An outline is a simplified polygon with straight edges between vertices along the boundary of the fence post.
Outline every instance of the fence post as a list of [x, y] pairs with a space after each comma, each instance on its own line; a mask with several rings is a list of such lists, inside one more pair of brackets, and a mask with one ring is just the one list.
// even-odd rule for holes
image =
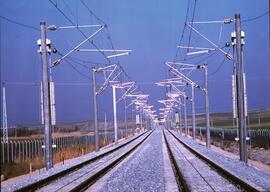
[[30, 140], [26, 141], [28, 142], [28, 159], [31, 159], [31, 144]]
[[34, 142], [35, 141], [31, 140], [31, 160], [34, 156]]
[[18, 141], [18, 145], [19, 153], [19, 161], [21, 161], [21, 155], [22, 157], [21, 150], [21, 141]]
[[43, 150], [42, 146], [43, 144], [43, 140], [40, 140], [39, 143], [40, 156], [42, 157], [43, 155]]
[[1, 142], [2, 148], [2, 161], [3, 165], [5, 161], [4, 155], [5, 157], [5, 152], [4, 154], [5, 149], [4, 142]]
[[40, 156], [41, 147], [40, 144], [40, 140], [37, 140], [37, 155]]
[[60, 145], [59, 143], [59, 149], [63, 148], [62, 147], [62, 137], [59, 137], [59, 141]]
[[59, 137], [54, 138], [56, 139], [56, 151], [59, 151], [59, 146], [60, 148], [59, 141]]
[[57, 144], [58, 141], [56, 136], [54, 139], [54, 143], [56, 147], [55, 148], [55, 152], [57, 152], [58, 146], [58, 142]]
[[17, 159], [17, 141], [14, 141], [14, 163]]
[[10, 144], [9, 146], [10, 142], [9, 140], [6, 144], [7, 146], [6, 150], [7, 149], [6, 151], [7, 153], [7, 161], [9, 164], [10, 160]]
[[38, 140], [35, 140], [35, 156], [38, 156]]
[[25, 140], [23, 141], [22, 142], [22, 159], [24, 162], [25, 158], [25, 142], [26, 144]]
[[14, 162], [14, 148], [13, 143], [14, 145], [13, 141], [10, 141], [11, 145], [11, 162]]
[[55, 152], [55, 147], [54, 149], [53, 145], [55, 145], [55, 139], [53, 137], [52, 139], [52, 154], [56, 153]]
[[26, 161], [29, 157], [29, 150], [28, 143], [29, 143], [27, 139], [26, 142]]
[[31, 159], [31, 142], [32, 141], [28, 140], [28, 159]]

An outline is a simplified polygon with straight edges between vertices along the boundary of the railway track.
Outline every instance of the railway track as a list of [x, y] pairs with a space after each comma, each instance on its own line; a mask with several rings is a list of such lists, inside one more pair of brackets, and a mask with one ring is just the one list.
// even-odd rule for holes
[[[183, 138], [176, 133], [168, 130], [161, 129], [153, 131], [149, 131], [111, 147], [104, 149], [88, 160], [64, 170], [37, 181], [9, 191], [33, 191], [46, 192], [91, 191], [126, 191], [130, 189], [137, 191], [148, 191], [154, 189], [160, 191], [205, 191], [209, 192], [214, 191], [222, 192], [229, 191], [233, 192], [242, 191], [266, 191], [262, 185], [258, 185], [251, 180], [244, 178], [229, 170], [223, 165], [224, 161], [220, 163], [206, 155], [191, 144], [187, 145], [188, 141]], [[159, 153], [162, 148], [163, 153]]]
[[147, 139], [152, 132], [153, 131], [149, 131], [136, 137], [125, 143], [103, 153], [87, 161], [72, 167], [66, 170], [64, 170], [58, 173], [32, 183], [19, 188], [14, 191], [49, 191], [51, 192], [56, 191], [60, 192], [61, 191], [65, 192], [70, 191], [82, 191], [90, 186], [94, 182], [105, 174], [113, 167], [117, 164], [127, 156]]
[[163, 132], [168, 149], [173, 165], [175, 174], [181, 189], [184, 191], [233, 191], [264, 191], [261, 187], [255, 186], [248, 182], [240, 178], [227, 170], [209, 158], [197, 151], [192, 148], [179, 139], [174, 133], [168, 130], [164, 130]]
[[103, 177], [94, 183], [91, 187], [86, 190], [88, 192], [113, 192], [117, 191], [126, 192], [128, 191], [133, 192], [145, 191], [146, 192], [150, 191], [179, 192], [178, 188], [171, 165], [167, 150], [167, 149], [161, 128], [157, 128], [145, 142], [135, 150], [126, 158], [120, 163], [112, 169]]

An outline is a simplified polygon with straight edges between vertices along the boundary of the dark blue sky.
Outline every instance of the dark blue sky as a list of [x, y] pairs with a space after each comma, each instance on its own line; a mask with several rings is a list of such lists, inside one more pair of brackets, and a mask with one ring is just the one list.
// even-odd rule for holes
[[[164, 97], [164, 88], [156, 87], [153, 83], [165, 79], [166, 73], [164, 62], [174, 59], [184, 24], [188, 2], [188, 0], [172, 0], [168, 1], [156, 0], [115, 0], [111, 1], [101, 0], [84, 1], [96, 15], [108, 24], [109, 33], [116, 49], [133, 49], [132, 55], [125, 57], [119, 57], [120, 62], [127, 73], [133, 80], [137, 81], [143, 91], [150, 94], [150, 104], [160, 107], [156, 100]], [[39, 104], [40, 58], [37, 49], [36, 41], [40, 35], [38, 31], [15, 25], [1, 18], [1, 80], [6, 82], [8, 119], [9, 125], [18, 124], [35, 124], [39, 122]], [[248, 105], [250, 109], [270, 108], [270, 73], [269, 50], [269, 14], [259, 19], [241, 24], [245, 33], [244, 62], [247, 78]], [[73, 69], [70, 64], [64, 61], [60, 65], [53, 69], [53, 78], [56, 83], [57, 120], [61, 122], [68, 121], [79, 121], [92, 119], [92, 100], [91, 83], [89, 79], [83, 76]], [[37, 1], [33, 0], [0, 0], [0, 15], [18, 22], [38, 28], [41, 20], [60, 26], [71, 25], [48, 0]], [[243, 20], [255, 17], [269, 11], [268, 0], [253, 1], [249, 0], [241, 0], [237, 1], [229, 0], [197, 0], [197, 3], [194, 20], [220, 20], [226, 18], [233, 18], [235, 12], [240, 12]], [[209, 74], [215, 73], [209, 77], [210, 111], [231, 111], [231, 84], [232, 64], [226, 60], [216, 73], [224, 56], [218, 53], [206, 61], [209, 65]], [[59, 7], [73, 22], [81, 24], [95, 24], [100, 23], [94, 16], [90, 14], [80, 1], [62, 0], [55, 1]], [[64, 53], [84, 39], [77, 30], [61, 30], [63, 31], [48, 32], [48, 36], [60, 53]], [[215, 42], [219, 41], [221, 45], [230, 40], [230, 34], [235, 24], [227, 25], [223, 25], [222, 32], [219, 39], [220, 25], [202, 25], [196, 26], [202, 32]], [[110, 118], [112, 114], [112, 98], [111, 87], [99, 97], [99, 118], [103, 118], [105, 111]], [[98, 53], [74, 53], [72, 57], [98, 62], [106, 62]], [[110, 44], [107, 38], [107, 32], [102, 32], [94, 38], [94, 42], [101, 48], [110, 48]], [[210, 46], [207, 42], [192, 32], [191, 39], [191, 45], [202, 46]], [[201, 113], [204, 103], [201, 93], [198, 92], [197, 103], [197, 111]], [[80, 65], [72, 63], [80, 72], [90, 77], [90, 71]], [[190, 21], [195, 0], [191, 0], [190, 11], [188, 17]], [[120, 118], [122, 118], [123, 108], [122, 102], [118, 104]], [[183, 43], [187, 44], [189, 30], [186, 29]], [[202, 75], [198, 73], [193, 76], [197, 81], [202, 81]], [[91, 34], [92, 30], [83, 30], [87, 34]], [[200, 59], [187, 60], [190, 62], [196, 62]], [[94, 48], [87, 44], [83, 48]], [[59, 55], [53, 55], [53, 59], [57, 59]], [[95, 64], [85, 64], [90, 67]]]

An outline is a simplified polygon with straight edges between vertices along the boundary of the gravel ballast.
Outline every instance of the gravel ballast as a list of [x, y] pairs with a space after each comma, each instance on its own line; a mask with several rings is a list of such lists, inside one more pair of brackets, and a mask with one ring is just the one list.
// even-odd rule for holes
[[173, 132], [179, 139], [188, 145], [192, 148], [210, 159], [225, 168], [238, 177], [248, 181], [248, 182], [257, 186], [265, 191], [270, 191], [270, 173], [266, 173], [244, 163], [237, 159], [233, 159], [226, 156], [222, 154], [207, 148], [206, 147], [191, 139], [192, 138], [185, 137], [176, 132]]
[[139, 137], [141, 134], [135, 136], [119, 142], [117, 145], [110, 145], [103, 148], [98, 152], [93, 152], [88, 154], [71, 160], [67, 163], [63, 165], [59, 164], [57, 165], [53, 168], [49, 170], [38, 175], [36, 175], [31, 178], [23, 178], [18, 180], [11, 183], [5, 184], [1, 183], [1, 192], [8, 192], [15, 191], [21, 188], [44, 179], [68, 169], [82, 163], [94, 158], [113, 149], [126, 143], [135, 138]]
[[222, 176], [214, 169], [206, 163], [192, 153], [183, 145], [177, 140], [167, 131], [165, 131], [166, 138], [176, 164], [176, 166], [180, 173], [183, 183], [184, 181], [185, 191], [203, 191], [212, 192], [210, 191], [223, 192], [231, 191], [235, 192], [242, 190], [233, 184], [228, 180]]
[[[152, 134], [128, 159], [128, 160], [123, 162], [119, 168], [118, 168], [103, 182], [102, 186], [98, 191], [114, 192], [117, 191], [165, 191], [165, 180], [163, 156], [162, 143], [162, 133], [160, 129], [156, 129]], [[92, 191], [96, 191], [97, 189], [92, 188]]]

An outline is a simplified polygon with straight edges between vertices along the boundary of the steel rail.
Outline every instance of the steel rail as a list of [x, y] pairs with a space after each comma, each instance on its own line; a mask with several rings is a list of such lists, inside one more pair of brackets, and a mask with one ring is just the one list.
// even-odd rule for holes
[[[137, 139], [138, 139], [150, 131], [147, 131], [143, 133], [118, 146], [114, 148], [104, 152], [85, 161], [76, 165], [59, 172], [55, 174], [51, 175], [36, 182], [31, 183], [16, 190], [14, 191], [18, 192], [33, 191], [37, 190], [37, 189], [47, 185], [53, 181], [62, 177], [63, 177], [68, 174], [82, 168], [82, 167], [94, 162], [122, 148], [125, 146], [126, 146]], [[148, 136], [146, 138], [152, 133], [151, 131]]]
[[129, 149], [128, 150], [105, 163], [105, 166], [103, 167], [90, 177], [82, 182], [78, 185], [69, 191], [70, 192], [74, 192], [83, 191], [90, 187], [90, 186], [100, 178], [110, 171], [111, 169], [123, 160], [136, 149], [151, 135], [153, 131], [152, 130], [149, 134], [138, 143], [133, 146]]
[[[247, 180], [238, 176], [225, 168], [220, 164], [214, 161], [205, 155], [201, 153], [194, 149], [183, 141], [172, 132], [173, 131], [168, 130], [169, 133], [180, 143], [186, 148], [193, 154], [197, 157], [205, 162], [218, 171], [224, 177], [224, 176], [228, 178], [224, 178], [226, 179], [231, 180], [235, 185], [239, 185], [242, 188], [247, 191], [256, 192], [264, 190], [259, 186], [257, 186], [257, 185], [247, 181]], [[165, 132], [164, 134], [164, 135], [166, 139]]]

